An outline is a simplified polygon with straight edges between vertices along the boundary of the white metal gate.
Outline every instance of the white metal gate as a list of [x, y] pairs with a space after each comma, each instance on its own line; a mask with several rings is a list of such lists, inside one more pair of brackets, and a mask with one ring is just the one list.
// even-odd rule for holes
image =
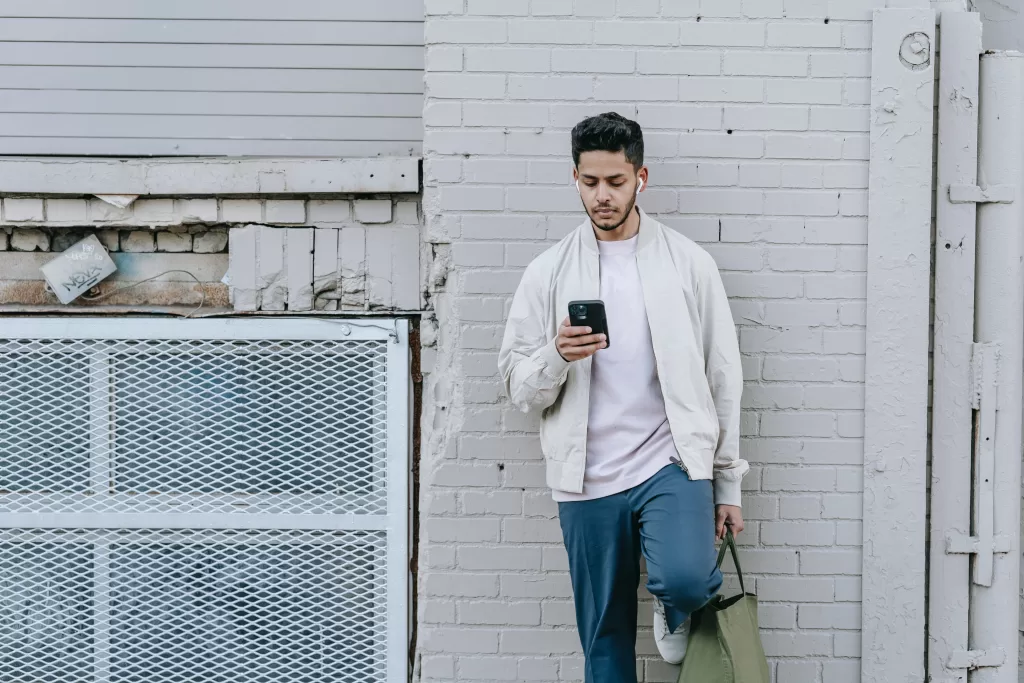
[[408, 335], [405, 321], [88, 319], [0, 319], [0, 681], [130, 683], [264, 683], [405, 681], [407, 626]]

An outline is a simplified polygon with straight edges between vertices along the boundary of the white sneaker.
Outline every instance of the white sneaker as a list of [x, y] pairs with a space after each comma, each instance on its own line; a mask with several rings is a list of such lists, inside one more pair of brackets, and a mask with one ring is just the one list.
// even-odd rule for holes
[[664, 606], [659, 599], [655, 597], [653, 624], [655, 641], [659, 652], [664, 660], [670, 664], [680, 664], [683, 660], [686, 652], [691, 621], [688, 617], [673, 633], [669, 633]]

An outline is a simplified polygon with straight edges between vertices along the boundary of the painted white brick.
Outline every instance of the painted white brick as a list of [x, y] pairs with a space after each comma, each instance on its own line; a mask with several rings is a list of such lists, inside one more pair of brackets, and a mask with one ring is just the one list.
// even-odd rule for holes
[[838, 363], [836, 359], [823, 357], [781, 356], [771, 355], [764, 358], [763, 375], [764, 379], [771, 381], [831, 382], [838, 379]]
[[458, 670], [461, 677], [469, 679], [514, 680], [517, 664], [516, 657], [483, 657], [461, 656], [459, 660]]
[[[526, 22], [511, 22], [509, 26], [509, 43], [566, 45], [573, 44], [589, 44], [593, 41], [594, 31], [594, 23], [587, 21], [545, 20], [533, 20]], [[504, 39], [492, 41], [479, 41], [482, 42], [505, 42]]]
[[[837, 261], [837, 252], [835, 248], [802, 246], [800, 247], [774, 247], [768, 250], [769, 265], [773, 271], [834, 271]], [[817, 298], [808, 294], [808, 298]], [[826, 278], [835, 276], [821, 276]]]
[[821, 519], [821, 501], [819, 496], [802, 496], [789, 494], [784, 496], [780, 502], [780, 515], [782, 519]]
[[427, 536], [430, 541], [435, 543], [446, 542], [474, 543], [487, 542], [498, 542], [500, 533], [500, 519], [483, 519], [461, 518], [454, 519], [440, 518], [428, 518], [426, 522]]
[[638, 46], [669, 46], [678, 44], [679, 34], [679, 24], [675, 22], [659, 21], [645, 22], [599, 21], [595, 23], [594, 43], [599, 44]]
[[161, 231], [156, 234], [156, 241], [157, 251], [162, 252], [175, 252], [180, 253], [192, 251], [193, 245], [193, 240], [192, 235], [185, 233], [173, 233], [165, 231]]
[[[803, 407], [803, 386], [789, 386], [748, 384], [743, 391], [742, 406], [746, 408], [771, 409], [798, 409]], [[748, 505], [745, 500], [744, 505]]]
[[543, 659], [519, 658], [516, 680], [523, 681], [554, 681], [558, 679], [558, 661], [551, 659]]
[[[568, 16], [573, 14], [573, 0], [546, 0], [539, 2], [535, 0], [531, 8], [533, 16]], [[577, 16], [583, 16], [581, 12]]]
[[803, 77], [807, 75], [808, 69], [808, 54], [796, 52], [735, 51], [734, 51], [724, 53], [723, 73], [727, 75], [752, 76], [790, 76]]
[[840, 159], [842, 155], [842, 141], [832, 136], [800, 134], [768, 134], [766, 138], [766, 156], [771, 158], [792, 159]]
[[506, 90], [506, 76], [502, 75], [451, 73], [428, 73], [425, 79], [428, 97], [444, 99], [500, 99], [504, 97]]
[[364, 224], [379, 224], [392, 222], [392, 204], [390, 200], [356, 200], [354, 203], [354, 216], [357, 221]]
[[552, 49], [551, 58], [551, 69], [556, 72], [581, 73], [585, 74], [594, 73], [633, 73], [636, 68], [636, 59], [634, 54], [620, 48], [598, 49], [566, 49]]
[[761, 416], [760, 435], [767, 437], [830, 437], [836, 434], [836, 417], [831, 413], [805, 411], [800, 413], [779, 412], [773, 413], [766, 413]]
[[674, 130], [681, 129], [685, 130], [689, 129], [718, 130], [722, 122], [722, 107], [690, 105], [669, 105], [645, 103], [637, 103], [636, 121], [645, 129], [667, 128]]
[[427, 126], [444, 127], [453, 127], [461, 125], [463, 120], [462, 115], [462, 104], [458, 102], [432, 102], [425, 107], [424, 112], [424, 122]]
[[455, 18], [442, 21], [430, 21], [426, 23], [425, 35], [427, 45], [451, 43], [458, 44], [491, 44], [504, 43], [508, 37], [508, 25], [505, 20], [497, 19], [472, 19]]
[[697, 190], [683, 189], [679, 191], [680, 203], [680, 209], [681, 213], [718, 214], [758, 214], [762, 211], [764, 200], [763, 193], [749, 190]]
[[837, 657], [860, 657], [862, 652], [862, 641], [860, 633], [848, 632], [846, 633], [836, 633], [834, 640], [834, 655]]
[[454, 72], [462, 71], [464, 62], [463, 59], [463, 48], [450, 46], [436, 46], [431, 46], [426, 49], [426, 71], [434, 73], [447, 71]]
[[862, 160], [867, 161], [869, 158], [869, 139], [867, 135], [855, 134], [847, 134], [844, 139], [843, 158], [850, 160]]
[[[835, 540], [835, 523], [826, 521], [781, 521], [777, 522], [761, 522], [761, 540], [764, 545], [773, 546], [832, 546]], [[830, 591], [828, 601], [832, 601], [832, 595]], [[833, 582], [829, 581], [829, 587]]]
[[[526, 602], [506, 603], [494, 601], [472, 602], [459, 602], [457, 608], [459, 624], [535, 626], [539, 626], [541, 622], [541, 607], [539, 602]], [[468, 675], [464, 669], [462, 675]]]
[[595, 96], [598, 100], [621, 99], [627, 99], [633, 101], [677, 101], [679, 91], [679, 79], [674, 77], [658, 76], [599, 76], [596, 83]]
[[[88, 220], [88, 203], [83, 199], [46, 199], [45, 206], [47, 220], [53, 222], [83, 222]], [[10, 202], [15, 200], [8, 199], [6, 201]], [[13, 220], [8, 216], [8, 220]]]
[[445, 573], [433, 572], [424, 577], [425, 594], [429, 596], [475, 597], [496, 597], [498, 593], [498, 576], [494, 574], [488, 574], [480, 575], [464, 573]]
[[688, 46], [739, 47], [759, 47], [765, 44], [765, 24], [757, 22], [702, 22], [683, 22], [679, 24], [680, 28], [679, 44]]
[[868, 216], [868, 195], [867, 191], [843, 190], [840, 196], [840, 214], [844, 216]]
[[40, 222], [44, 220], [44, 204], [42, 199], [32, 198], [3, 198], [3, 216], [6, 221], [11, 222]]
[[543, 48], [502, 48], [491, 46], [489, 47], [471, 47], [466, 49], [465, 56], [465, 65], [466, 71], [475, 72], [546, 72], [550, 70], [551, 60], [550, 50]]
[[[871, 23], [851, 23], [843, 26], [843, 47], [847, 49], [871, 49]], [[871, 0], [874, 2], [880, 2], [883, 0]]]
[[729, 186], [733, 186], [738, 183], [739, 173], [739, 165], [734, 163], [725, 163], [701, 162], [697, 167], [698, 185], [712, 187]]
[[[826, 578], [786, 577], [764, 577], [758, 579], [758, 591], [760, 599], [770, 602], [825, 602], [829, 603], [833, 601], [835, 589], [834, 580]], [[798, 624], [801, 628], [805, 627], [798, 615]], [[806, 605], [801, 605], [799, 609], [804, 609]]]
[[121, 250], [125, 252], [150, 253], [156, 251], [154, 233], [149, 231], [132, 231], [121, 239]]
[[594, 78], [590, 76], [526, 76], [510, 75], [508, 79], [508, 94], [512, 99], [533, 100], [582, 100], [591, 98], [594, 94]]
[[869, 105], [871, 102], [870, 87], [870, 79], [859, 79], [847, 78], [844, 82], [845, 103], [849, 105]]
[[[807, 219], [806, 224], [806, 242], [817, 244], [844, 244], [865, 245], [867, 240], [867, 219], [853, 218], [834, 218], [832, 219]], [[845, 250], [841, 249], [841, 253]]]
[[841, 46], [841, 33], [842, 29], [840, 24], [779, 22], [777, 23], [769, 23], [767, 27], [767, 45], [775, 47], [816, 47], [820, 48]]
[[811, 80], [780, 79], [767, 81], [767, 102], [779, 104], [840, 104], [842, 100], [842, 81], [833, 79]]
[[813, 661], [804, 662], [783, 660], [779, 662], [776, 674], [777, 680], [804, 683], [815, 683], [819, 680], [818, 673], [818, 663]]
[[840, 305], [840, 324], [845, 325], [866, 326], [866, 302], [849, 302]]
[[763, 102], [765, 85], [763, 81], [757, 78], [682, 76], [679, 82], [679, 97], [680, 101], [697, 102]]
[[[805, 295], [811, 299], [825, 298], [856, 299], [866, 297], [866, 276], [858, 274], [854, 275], [846, 275], [835, 274], [827, 276], [808, 276], [805, 280]], [[854, 322], [859, 317], [844, 323], [841, 317], [842, 324], [863, 324]], [[858, 311], [855, 315], [859, 315]]]
[[[724, 217], [721, 220], [721, 240], [725, 242], [754, 242], [779, 243], [799, 243], [803, 241], [804, 229], [804, 221], [799, 219], [746, 218]], [[741, 167], [741, 185], [748, 185], [744, 180], [744, 170], [748, 166], [744, 163]], [[798, 292], [792, 296], [800, 296]]]
[[811, 77], [837, 77], [870, 78], [871, 66], [871, 57], [869, 51], [859, 52], [839, 52], [815, 54], [811, 56]]
[[421, 673], [424, 678], [454, 678], [455, 674], [455, 658], [452, 656], [428, 656], [422, 658], [420, 663], [421, 669]]
[[721, 57], [717, 51], [659, 50], [641, 50], [638, 54], [638, 71], [642, 74], [666, 74], [684, 76], [700, 76], [719, 75], [721, 71]]
[[308, 205], [308, 220], [312, 223], [334, 223], [343, 222], [349, 220], [351, 213], [349, 201], [341, 200], [311, 200]]
[[826, 188], [868, 188], [868, 165], [859, 163], [838, 163], [826, 165], [824, 171], [824, 183]]
[[[803, 289], [803, 278], [797, 275], [771, 274], [722, 274], [726, 290], [730, 296], [748, 298], [791, 298], [801, 296]], [[741, 335], [758, 333], [758, 330], [742, 329]], [[773, 334], [780, 334], [776, 329]]]
[[468, 0], [467, 15], [527, 16], [529, 13], [529, 0]]
[[827, 633], [792, 633], [780, 631], [762, 633], [762, 643], [767, 657], [803, 657], [826, 656], [832, 654], [832, 635]]
[[764, 106], [726, 106], [724, 116], [724, 127], [728, 129], [765, 131], [770, 130], [807, 130], [809, 117], [808, 107]]
[[740, 18], [744, 16], [742, 0], [700, 0], [700, 13], [702, 17]]
[[423, 604], [424, 622], [432, 624], [454, 624], [456, 620], [455, 615], [455, 605], [451, 602], [440, 600], [424, 600]]
[[840, 202], [840, 197], [835, 191], [821, 192], [810, 191], [806, 192], [768, 191], [765, 193], [764, 214], [769, 215], [833, 216], [839, 214]]
[[828, 661], [823, 663], [823, 670], [822, 683], [859, 683], [861, 680], [861, 668], [859, 660], [836, 660], [834, 661]]
[[428, 652], [450, 653], [454, 654], [465, 653], [498, 653], [499, 630], [442, 628], [423, 629], [423, 649]]
[[259, 223], [262, 219], [262, 203], [258, 200], [238, 200], [226, 199], [221, 201], [221, 215], [223, 220], [230, 223]]
[[789, 188], [800, 188], [811, 189], [823, 187], [823, 168], [821, 164], [811, 163], [788, 163], [783, 165], [782, 170], [782, 187]]
[[503, 523], [503, 532], [502, 537], [504, 541], [514, 543], [562, 543], [561, 531], [557, 520], [537, 519], [526, 519], [506, 518]]
[[139, 199], [132, 204], [132, 208], [135, 218], [141, 222], [169, 222], [175, 220], [175, 208], [173, 199]]
[[271, 223], [300, 225], [306, 222], [306, 211], [305, 202], [300, 200], [267, 200], [265, 207], [265, 220]]
[[750, 164], [745, 163], [739, 166], [739, 185], [743, 187], [753, 187], [764, 188], [777, 187], [781, 185], [781, 165], [772, 163]]
[[[838, 305], [831, 302], [791, 302], [768, 301], [766, 305], [766, 322], [771, 325], [798, 326], [835, 325], [838, 320]], [[828, 351], [827, 341], [825, 350]]]
[[759, 625], [765, 629], [796, 629], [796, 607], [789, 605], [760, 603], [758, 606], [758, 617]]
[[762, 491], [787, 491], [828, 492], [836, 490], [836, 472], [834, 468], [810, 468], [806, 467], [796, 468], [779, 468], [772, 467], [763, 469], [762, 478]]
[[537, 629], [523, 630], [508, 629], [502, 632], [500, 651], [504, 653], [545, 654], [570, 654], [579, 650], [579, 637], [574, 631]]
[[867, 253], [865, 247], [844, 247], [840, 249], [840, 268], [843, 270], [863, 272], [867, 270]]
[[764, 141], [760, 136], [752, 135], [732, 135], [717, 133], [683, 133], [679, 140], [679, 154], [688, 157], [730, 158], [762, 158], [764, 147]]

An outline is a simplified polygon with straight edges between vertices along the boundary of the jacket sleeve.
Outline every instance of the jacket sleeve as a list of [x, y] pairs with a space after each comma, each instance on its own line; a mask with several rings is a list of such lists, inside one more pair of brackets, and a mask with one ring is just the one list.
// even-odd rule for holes
[[712, 259], [708, 256], [708, 263], [702, 270], [698, 294], [699, 317], [701, 321], [706, 373], [720, 427], [719, 438], [713, 462], [715, 503], [740, 506], [742, 477], [749, 469], [748, 463], [739, 457], [741, 398], [743, 387], [742, 367], [736, 330], [728, 300], [720, 274]]
[[527, 270], [514, 295], [498, 359], [498, 363], [506, 391], [512, 403], [523, 412], [547, 408], [555, 402], [566, 379], [570, 363], [562, 358], [555, 345], [555, 339], [549, 331], [549, 318], [545, 301], [548, 293], [532, 264]]

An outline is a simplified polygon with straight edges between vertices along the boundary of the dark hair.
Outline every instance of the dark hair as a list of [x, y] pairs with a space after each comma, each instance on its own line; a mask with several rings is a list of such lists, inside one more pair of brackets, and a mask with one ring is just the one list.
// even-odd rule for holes
[[609, 112], [584, 119], [573, 128], [571, 135], [573, 161], [577, 167], [583, 152], [596, 151], [623, 152], [627, 160], [632, 163], [635, 169], [639, 169], [644, 163], [644, 144], [642, 130], [638, 123], [613, 112]]

